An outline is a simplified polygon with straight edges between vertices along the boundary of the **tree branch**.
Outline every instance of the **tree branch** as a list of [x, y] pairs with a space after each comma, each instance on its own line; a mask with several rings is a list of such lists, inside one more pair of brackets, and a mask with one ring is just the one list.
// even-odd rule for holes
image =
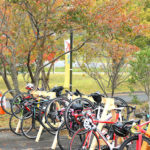
[[[51, 61], [44, 65], [40, 67], [38, 71], [42, 70], [42, 69], [52, 63], [53, 63], [60, 58], [68, 53], [70, 53], [70, 51], [66, 52], [64, 52], [64, 53], [55, 58]], [[89, 39], [85, 41], [81, 44], [81, 45], [76, 48], [73, 49], [72, 52], [77, 51], [85, 45], [85, 44]]]

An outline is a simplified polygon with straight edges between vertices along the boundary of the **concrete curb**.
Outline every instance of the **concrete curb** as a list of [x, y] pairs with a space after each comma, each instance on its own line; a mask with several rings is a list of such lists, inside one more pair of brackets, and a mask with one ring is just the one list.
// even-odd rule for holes
[[5, 131], [10, 131], [10, 128], [0, 128], [0, 132]]

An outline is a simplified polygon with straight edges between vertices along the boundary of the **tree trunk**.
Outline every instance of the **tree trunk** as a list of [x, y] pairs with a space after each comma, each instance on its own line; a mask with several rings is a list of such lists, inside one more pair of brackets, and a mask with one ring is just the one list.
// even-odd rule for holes
[[34, 76], [35, 85], [35, 89], [39, 88], [38, 87], [40, 75], [41, 70], [38, 69], [43, 65], [42, 63], [43, 57], [43, 53], [41, 52], [39, 52], [38, 57], [36, 61], [36, 70]]
[[116, 70], [116, 61], [117, 60], [113, 59], [112, 64], [112, 73], [111, 86], [111, 96], [113, 97], [116, 85], [116, 75], [117, 77]]
[[12, 59], [10, 63], [10, 67], [11, 77], [13, 83], [14, 89], [19, 90], [18, 81], [18, 77], [17, 79], [18, 76], [16, 64], [17, 64], [16, 61], [16, 54], [14, 49], [12, 48], [11, 47]]
[[46, 81], [48, 86], [47, 87], [49, 91], [50, 89], [49, 85], [50, 77], [50, 73], [52, 69], [53, 67], [54, 69], [54, 64], [53, 62], [50, 66], [46, 76]]
[[4, 67], [4, 73], [1, 73], [3, 80], [4, 81], [6, 86], [8, 90], [12, 90], [12, 88], [9, 81], [7, 77], [6, 70]]
[[149, 109], [149, 115], [150, 113], [150, 95], [147, 95], [148, 97]]
[[30, 66], [30, 63], [31, 51], [29, 51], [27, 61], [27, 67], [31, 80], [32, 83], [35, 84], [35, 81], [33, 75], [32, 70]]
[[41, 76], [42, 80], [42, 87], [45, 89], [43, 90], [47, 90], [48, 86], [48, 84], [46, 78], [45, 72], [43, 68], [42, 73], [42, 78]]
[[13, 62], [10, 66], [11, 73], [11, 77], [13, 82], [13, 85], [16, 90], [19, 90], [18, 81], [18, 77], [17, 79], [18, 76], [17, 71], [16, 64], [13, 64]]

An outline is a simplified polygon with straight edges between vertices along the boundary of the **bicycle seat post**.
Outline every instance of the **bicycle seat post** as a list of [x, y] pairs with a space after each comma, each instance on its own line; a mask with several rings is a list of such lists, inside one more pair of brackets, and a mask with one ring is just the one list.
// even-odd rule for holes
[[97, 119], [100, 120], [101, 107], [99, 104], [98, 107]]

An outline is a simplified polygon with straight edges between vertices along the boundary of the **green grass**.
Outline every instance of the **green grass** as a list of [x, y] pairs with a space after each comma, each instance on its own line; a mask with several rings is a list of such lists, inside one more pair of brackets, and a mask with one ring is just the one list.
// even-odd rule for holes
[[[100, 91], [102, 94], [102, 92], [95, 80], [90, 77], [87, 75], [83, 73], [79, 74], [73, 74], [73, 92], [75, 89], [79, 89], [82, 92], [88, 94], [96, 91]], [[57, 74], [51, 74], [50, 81], [50, 83], [49, 84], [52, 89], [53, 86], [57, 86], [64, 85], [64, 74], [59, 74], [55, 73]], [[120, 86], [117, 88], [115, 92], [117, 93], [124, 92], [130, 92], [129, 85], [129, 84], [130, 83], [126, 82], [124, 83]], [[141, 86], [137, 86], [135, 85], [134, 87], [135, 91], [140, 91], [142, 90]], [[107, 92], [110, 93], [111, 91], [111, 89], [109, 88], [107, 88]]]
[[3, 114], [5, 115], [0, 115], [0, 128], [9, 128], [9, 120], [10, 116], [7, 114]]
[[[87, 75], [83, 73], [79, 74], [73, 74], [73, 90], [78, 89], [82, 92], [88, 94], [96, 91], [100, 91], [102, 94], [102, 92], [97, 83], [91, 78]], [[51, 88], [55, 86], [65, 85], [64, 84], [64, 79], [65, 75], [63, 73], [61, 74], [54, 73], [56, 74], [51, 73], [50, 78], [49, 84]], [[115, 93], [126, 92], [130, 92], [129, 85], [129, 84], [130, 83], [126, 82], [124, 83], [116, 89]], [[19, 75], [18, 78], [20, 90], [25, 92], [26, 91], [25, 86], [26, 84], [23, 79], [22, 75]], [[0, 79], [0, 90], [3, 94], [6, 90], [7, 92], [7, 89], [4, 82], [3, 81], [1, 76]], [[135, 85], [134, 88], [135, 91], [142, 91], [142, 90], [141, 86], [137, 85]], [[110, 93], [111, 91], [111, 89], [109, 88], [107, 88], [107, 92]], [[12, 83], [11, 79], [9, 77], [9, 79], [11, 82]]]

